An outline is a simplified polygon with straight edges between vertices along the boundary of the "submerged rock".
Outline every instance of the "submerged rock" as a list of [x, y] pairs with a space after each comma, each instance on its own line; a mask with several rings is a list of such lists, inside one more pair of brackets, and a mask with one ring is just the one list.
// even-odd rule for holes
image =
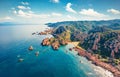
[[35, 33], [35, 32], [31, 34], [33, 35], [37, 34]]
[[21, 58], [17, 61], [22, 62], [25, 60], [22, 58]]
[[70, 51], [72, 51], [72, 48], [69, 48]]
[[38, 51], [34, 53], [36, 54], [34, 55], [38, 56], [39, 55], [39, 51]]
[[17, 55], [18, 59], [20, 56], [21, 55]]
[[31, 52], [33, 49], [33, 47], [31, 46], [28, 48]]

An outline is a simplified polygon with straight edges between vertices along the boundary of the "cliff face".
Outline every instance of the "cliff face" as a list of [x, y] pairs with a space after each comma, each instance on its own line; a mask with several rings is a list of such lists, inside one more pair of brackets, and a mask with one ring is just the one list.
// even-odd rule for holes
[[109, 57], [120, 58], [120, 29], [120, 20], [111, 20], [107, 21], [69, 21], [54, 23], [49, 23], [48, 26], [53, 27], [54, 27], [53, 33], [52, 34], [56, 37], [54, 38], [59, 39], [59, 42], [62, 46], [62, 44], [65, 45], [65, 42], [68, 41], [80, 41], [80, 46], [81, 46], [87, 50], [93, 53], [96, 53], [102, 55], [104, 57]]
[[82, 32], [82, 31], [77, 28], [73, 26], [60, 26], [56, 28], [55, 28], [53, 32], [53, 36], [56, 38], [69, 41], [83, 41], [84, 38], [87, 37], [87, 33]]
[[43, 47], [44, 46], [46, 46], [50, 45], [50, 43], [49, 38], [45, 38], [42, 42]]
[[66, 31], [67, 31], [65, 27], [64, 26], [60, 26], [57, 28], [55, 28], [53, 34], [60, 34]]
[[[55, 28], [53, 32], [54, 33], [52, 33], [55, 38], [59, 39], [60, 42], [67, 41], [70, 41], [70, 34], [69, 30], [67, 30], [64, 26], [60, 26], [56, 28]], [[63, 41], [61, 41], [61, 40], [62, 40]]]
[[71, 39], [73, 41], [78, 41], [83, 42], [84, 40], [88, 35], [88, 34], [80, 32], [81, 31], [76, 31], [72, 33], [71, 34], [70, 40]]
[[90, 31], [88, 36], [86, 36], [88, 37], [84, 39], [83, 43], [80, 44], [80, 46], [81, 46], [87, 50], [89, 50], [90, 52], [90, 50], [94, 52], [92, 53], [96, 53], [102, 55], [104, 57], [109, 57], [120, 58], [119, 54], [120, 56], [120, 32], [116, 31], [111, 31], [107, 29], [108, 30], [106, 30], [102, 28], [96, 28], [98, 29], [94, 28], [96, 29]]

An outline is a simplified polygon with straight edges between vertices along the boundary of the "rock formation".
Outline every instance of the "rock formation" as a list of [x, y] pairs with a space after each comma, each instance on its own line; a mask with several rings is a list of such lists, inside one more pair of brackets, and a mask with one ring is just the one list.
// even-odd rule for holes
[[31, 46], [28, 48], [31, 52], [33, 49], [33, 47]]

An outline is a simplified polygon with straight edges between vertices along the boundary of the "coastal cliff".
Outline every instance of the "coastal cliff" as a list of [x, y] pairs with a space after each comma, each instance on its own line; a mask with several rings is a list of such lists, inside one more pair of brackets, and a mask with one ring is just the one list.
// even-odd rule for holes
[[82, 49], [78, 47], [73, 48], [77, 51], [80, 56], [84, 56], [85, 57], [89, 60], [93, 62], [92, 63], [98, 66], [100, 66], [106, 69], [114, 74], [114, 77], [120, 77], [120, 71], [115, 67], [114, 67], [111, 65], [107, 63], [103, 62], [99, 60], [98, 56], [95, 55], [85, 51], [85, 50]]
[[52, 37], [51, 38], [47, 38], [43, 39], [42, 44], [44, 46], [46, 46], [51, 45], [54, 50], [55, 48], [55, 50], [59, 49], [60, 45], [67, 45], [68, 41], [67, 43], [67, 40], [59, 39]]
[[[79, 46], [85, 49], [85, 51], [81, 53], [79, 49], [75, 48], [76, 51], [77, 49], [80, 54], [81, 55], [87, 58], [93, 62], [93, 63], [106, 69], [112, 72], [115, 76], [115, 77], [119, 77], [120, 75], [120, 59], [119, 61], [120, 55], [120, 20], [109, 20], [107, 21], [71, 21], [63, 22], [53, 23], [49, 23], [48, 26], [53, 27], [53, 32], [51, 33], [57, 41], [56, 43], [59, 43], [59, 45], [66, 45], [65, 42], [65, 41], [70, 42], [76, 41], [79, 42]], [[53, 42], [52, 46], [55, 46]], [[60, 46], [56, 46], [56, 48], [58, 47]]]
[[[119, 65], [120, 61], [119, 58], [120, 58], [119, 54], [120, 56], [120, 20], [110, 20], [108, 21], [74, 21], [60, 22], [47, 25], [51, 27], [53, 27], [53, 31], [52, 35], [57, 39], [61, 39], [61, 38], [65, 40], [72, 41], [78, 41], [80, 42], [79, 45], [80, 46], [87, 50], [89, 52], [93, 54], [98, 54], [101, 59], [101, 60], [105, 60], [105, 62], [109, 62], [109, 59], [118, 59], [112, 62], [114, 63], [110, 63], [114, 65]], [[116, 27], [118, 28], [115, 28]]]

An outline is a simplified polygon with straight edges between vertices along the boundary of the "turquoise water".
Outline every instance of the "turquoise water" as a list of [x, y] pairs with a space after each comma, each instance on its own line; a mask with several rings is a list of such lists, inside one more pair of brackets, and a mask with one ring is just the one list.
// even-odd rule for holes
[[[69, 48], [73, 46], [72, 45], [62, 46], [59, 50], [55, 51], [50, 47], [52, 46], [45, 47], [47, 46], [41, 46], [41, 42], [43, 38], [48, 37], [53, 37], [50, 35], [46, 35], [48, 36], [42, 35], [31, 35], [33, 32], [42, 31], [46, 28], [48, 27], [46, 26], [39, 25], [41, 26], [33, 25], [29, 25], [31, 26], [25, 25], [23, 26], [17, 25], [13, 26], [0, 26], [0, 77], [97, 77], [101, 75], [97, 73], [96, 73], [92, 67], [91, 68], [90, 62], [89, 62], [84, 58], [77, 55], [77, 52], [73, 52], [69, 51]], [[33, 51], [29, 51], [28, 48], [31, 44], [32, 45], [34, 49]], [[19, 57], [20, 58], [22, 58], [25, 60], [22, 62], [18, 62]], [[40, 52], [39, 56], [35, 56], [35, 52], [38, 51]], [[80, 59], [83, 62], [81, 63], [80, 64]], [[66, 50], [68, 51], [66, 54]]]

